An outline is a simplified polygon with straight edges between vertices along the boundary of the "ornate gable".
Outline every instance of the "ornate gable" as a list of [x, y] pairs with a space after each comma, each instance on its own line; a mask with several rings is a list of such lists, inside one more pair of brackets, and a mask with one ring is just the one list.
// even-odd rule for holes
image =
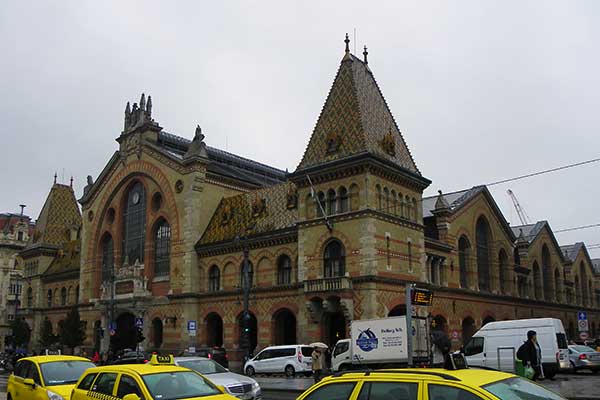
[[350, 54], [347, 49], [324, 105], [297, 171], [362, 153], [368, 153], [393, 163], [400, 167], [420, 176], [419, 171], [367, 63]]

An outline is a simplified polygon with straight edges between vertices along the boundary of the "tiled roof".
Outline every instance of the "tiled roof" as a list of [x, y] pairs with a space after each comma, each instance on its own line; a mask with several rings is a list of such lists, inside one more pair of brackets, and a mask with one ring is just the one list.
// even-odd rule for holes
[[[261, 187], [270, 186], [281, 182], [286, 179], [286, 172], [281, 170], [213, 147], [207, 146], [206, 148], [209, 160], [207, 171], [213, 173], [245, 181], [254, 185]], [[161, 131], [158, 135], [158, 145], [171, 155], [182, 160], [191, 143], [190, 140], [167, 132]]]
[[564, 256], [568, 261], [573, 262], [574, 262], [581, 249], [583, 248], [584, 244], [583, 242], [578, 242], [573, 244], [561, 246], [560, 248]]
[[328, 162], [363, 153], [373, 154], [415, 174], [421, 175], [373, 75], [366, 63], [348, 53], [343, 59], [321, 112], [305, 152], [297, 170], [301, 170]]
[[538, 222], [534, 224], [523, 225], [510, 227], [517, 238], [519, 237], [521, 229], [523, 231], [523, 235], [525, 240], [530, 243], [535, 239], [542, 230], [544, 226], [548, 224], [546, 220]]
[[44, 273], [44, 276], [56, 275], [71, 272], [79, 271], [80, 267], [80, 240], [70, 241], [64, 244], [48, 268]]
[[[485, 186], [475, 186], [471, 188], [459, 191], [448, 193], [444, 193], [443, 196], [446, 201], [449, 205], [452, 213], [476, 195], [485, 190]], [[439, 195], [433, 195], [435, 196], [424, 197], [422, 201], [423, 216], [424, 218], [434, 216], [431, 212], [434, 208]]]
[[[296, 194], [296, 187], [291, 181], [273, 186], [230, 197], [223, 198], [216, 210], [205, 232], [198, 243], [199, 246], [233, 240], [238, 236], [243, 236], [248, 228], [253, 227], [248, 233], [248, 237], [276, 231], [294, 226], [298, 218], [297, 207], [288, 207], [288, 194]], [[261, 201], [265, 201], [265, 208], [261, 209]]]
[[78, 229], [82, 223], [81, 216], [73, 190], [70, 186], [59, 184], [54, 184], [46, 200], [36, 223], [36, 227], [33, 234], [33, 242], [28, 247], [38, 244], [42, 244], [59, 246], [71, 240], [70, 233], [72, 229]]

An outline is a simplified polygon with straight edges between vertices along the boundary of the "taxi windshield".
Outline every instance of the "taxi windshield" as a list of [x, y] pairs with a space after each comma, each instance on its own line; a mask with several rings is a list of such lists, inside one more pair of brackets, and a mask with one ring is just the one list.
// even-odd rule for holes
[[95, 366], [92, 362], [75, 360], [70, 360], [68, 361], [60, 361], [48, 362], [40, 364], [40, 368], [43, 379], [46, 386], [62, 385], [67, 384], [75, 384], [84, 371]]
[[548, 399], [553, 400], [564, 400], [564, 398], [528, 380], [519, 377], [515, 377], [488, 384], [483, 386], [483, 388], [497, 397], [504, 400], [544, 400]]
[[185, 361], [179, 361], [177, 365], [194, 370], [202, 374], [209, 375], [207, 374], [223, 373], [228, 372], [227, 370], [217, 363], [211, 360], [189, 360]]
[[149, 374], [142, 377], [153, 399], [158, 400], [168, 400], [192, 398], [222, 394], [214, 385], [206, 380], [201, 376], [194, 372], [188, 371], [182, 371], [180, 372], [170, 372]]

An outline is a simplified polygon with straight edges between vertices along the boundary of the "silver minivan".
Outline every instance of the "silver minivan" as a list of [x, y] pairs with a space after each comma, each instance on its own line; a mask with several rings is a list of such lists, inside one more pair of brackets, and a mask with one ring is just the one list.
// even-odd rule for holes
[[312, 371], [312, 354], [313, 348], [305, 345], [282, 345], [280, 346], [271, 346], [264, 349], [251, 359], [245, 363], [244, 368], [246, 375], [251, 376], [257, 373], [271, 374], [274, 373], [285, 373], [286, 376], [291, 377], [298, 373], [303, 373], [308, 376]]

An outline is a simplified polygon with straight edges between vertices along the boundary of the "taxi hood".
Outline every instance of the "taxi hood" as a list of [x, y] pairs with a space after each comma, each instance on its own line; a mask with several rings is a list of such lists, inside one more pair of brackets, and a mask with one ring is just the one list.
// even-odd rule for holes
[[46, 390], [51, 391], [61, 396], [66, 400], [69, 400], [72, 392], [75, 387], [75, 383], [71, 384], [58, 385], [46, 386], [45, 388]]

